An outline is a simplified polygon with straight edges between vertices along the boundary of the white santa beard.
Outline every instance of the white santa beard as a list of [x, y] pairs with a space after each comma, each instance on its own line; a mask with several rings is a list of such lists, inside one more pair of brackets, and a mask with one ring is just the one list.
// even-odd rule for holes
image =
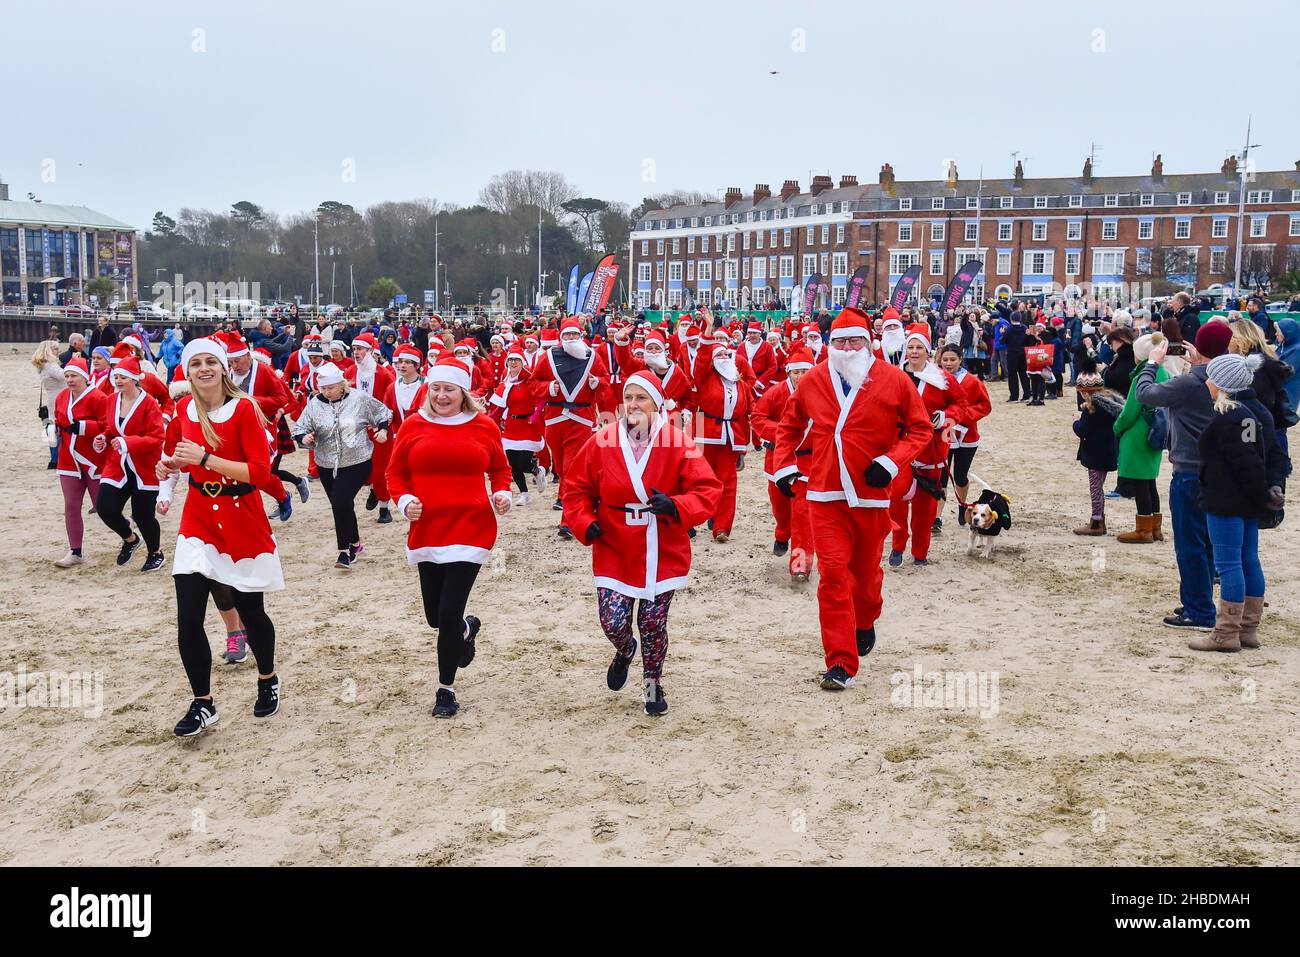
[[667, 357], [661, 352], [655, 353], [645, 352], [644, 357], [645, 364], [654, 369], [661, 371], [667, 368], [668, 362]]
[[575, 359], [584, 360], [588, 357], [589, 351], [587, 345], [580, 340], [561, 340], [561, 347], [564, 352]]
[[866, 349], [853, 351], [833, 348], [829, 351], [828, 361], [834, 371], [840, 375], [853, 388], [860, 386], [865, 379], [870, 359], [870, 352]]
[[738, 371], [734, 360], [728, 360], [716, 359], [713, 364], [716, 372], [724, 379], [730, 382], [736, 382], [738, 378]]
[[906, 337], [902, 329], [896, 332], [892, 331], [885, 332], [882, 336], [881, 341], [882, 348], [885, 352], [892, 353], [897, 353], [905, 345]]

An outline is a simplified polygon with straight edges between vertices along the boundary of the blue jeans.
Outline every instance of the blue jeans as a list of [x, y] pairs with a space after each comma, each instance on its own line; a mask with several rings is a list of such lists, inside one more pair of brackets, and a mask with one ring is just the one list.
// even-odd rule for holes
[[1169, 492], [1169, 503], [1176, 559], [1180, 576], [1179, 591], [1184, 616], [1201, 624], [1213, 624], [1215, 620], [1213, 593], [1214, 565], [1206, 515], [1199, 505], [1200, 490], [1199, 473], [1175, 471], [1172, 477]]
[[1209, 535], [1213, 546], [1214, 560], [1220, 576], [1220, 594], [1222, 601], [1243, 602], [1246, 597], [1263, 597], [1265, 592], [1265, 579], [1258, 557], [1258, 519], [1208, 513], [1206, 517]]

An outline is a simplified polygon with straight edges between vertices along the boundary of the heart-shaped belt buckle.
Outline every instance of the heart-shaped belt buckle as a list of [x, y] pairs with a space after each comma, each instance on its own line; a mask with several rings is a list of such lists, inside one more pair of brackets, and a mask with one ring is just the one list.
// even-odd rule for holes
[[202, 485], [203, 490], [209, 497], [217, 497], [220, 495], [222, 487], [222, 483], [218, 482], [203, 482]]

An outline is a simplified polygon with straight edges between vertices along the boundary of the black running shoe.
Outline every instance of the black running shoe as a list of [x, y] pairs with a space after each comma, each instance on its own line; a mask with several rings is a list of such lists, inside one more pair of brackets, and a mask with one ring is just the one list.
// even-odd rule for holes
[[384, 507], [379, 508], [378, 524], [388, 524], [393, 521], [390, 509]]
[[628, 677], [629, 667], [636, 657], [640, 647], [640, 640], [634, 634], [633, 638], [635, 643], [632, 652], [626, 658], [616, 652], [612, 662], [607, 672], [607, 686], [612, 691], [618, 691], [625, 687]]
[[1164, 625], [1173, 628], [1186, 630], [1209, 631], [1214, 631], [1214, 623], [1197, 622], [1180, 613], [1173, 615], [1164, 617], [1162, 621]]
[[165, 561], [165, 554], [161, 551], [149, 555], [143, 565], [141, 571], [144, 572], [151, 572], [156, 571], [162, 567]]
[[967, 522], [967, 513], [969, 506], [959, 505], [958, 514], [958, 520], [959, 526], [966, 526]]
[[936, 517], [932, 526], [932, 534], [938, 534], [942, 532], [943, 523], [941, 517]]
[[277, 675], [267, 679], [257, 678], [257, 696], [253, 712], [255, 717], [260, 718], [272, 716], [278, 712], [280, 697], [280, 680]]
[[689, 538], [692, 539], [696, 538], [697, 533], [696, 529], [693, 527], [689, 528], [687, 533]]
[[843, 690], [854, 684], [854, 680], [843, 667], [837, 665], [828, 670], [821, 678], [820, 685], [822, 689], [834, 691]]
[[892, 567], [898, 567], [902, 566], [903, 554], [901, 551], [895, 551], [891, 550], [888, 557], [888, 564]]
[[706, 524], [708, 529], [712, 531], [714, 527], [714, 518], [709, 518]]
[[928, 559], [914, 558], [913, 561], [913, 567], [925, 567], [929, 565]]
[[466, 616], [464, 620], [468, 633], [464, 638], [459, 663], [460, 668], [468, 667], [475, 658], [475, 639], [481, 627], [481, 620], [474, 616]]
[[187, 713], [177, 724], [173, 730], [176, 737], [193, 737], [205, 729], [217, 723], [219, 717], [212, 700], [194, 699], [189, 707]]
[[142, 538], [137, 535], [133, 541], [124, 541], [117, 557], [116, 562], [117, 566], [124, 566], [129, 562], [135, 552], [142, 545]]
[[876, 642], [876, 635], [874, 627], [866, 629], [856, 629], [856, 638], [857, 650], [859, 657], [865, 657], [873, 650]]
[[563, 508], [562, 502], [558, 497], [552, 506], [553, 510], [562, 512]]
[[571, 530], [568, 526], [563, 525], [559, 527], [558, 532], [559, 537], [566, 540], [572, 540], [574, 536]]
[[773, 554], [776, 556], [783, 556], [787, 554], [789, 549], [789, 541], [778, 541], [780, 540], [774, 542], [773, 549]]
[[650, 716], [659, 716], [667, 712], [668, 707], [662, 686], [659, 682], [653, 679], [643, 679], [643, 697], [645, 713]]
[[450, 718], [456, 715], [459, 709], [459, 704], [454, 690], [445, 688], [439, 688], [436, 693], [435, 704], [431, 715], [437, 718]]
[[365, 504], [365, 511], [373, 511], [378, 505], [379, 500], [374, 490], [372, 489], [367, 498]]
[[349, 551], [340, 551], [338, 557], [334, 565], [335, 569], [346, 570], [351, 570], [354, 560]]

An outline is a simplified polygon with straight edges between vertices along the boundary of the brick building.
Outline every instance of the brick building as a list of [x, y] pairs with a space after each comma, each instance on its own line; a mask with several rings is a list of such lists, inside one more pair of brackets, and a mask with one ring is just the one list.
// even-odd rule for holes
[[806, 192], [796, 180], [786, 180], [777, 194], [761, 183], [747, 196], [737, 188], [727, 189], [724, 200], [646, 212], [630, 234], [634, 302], [639, 308], [725, 302], [744, 307], [780, 299], [784, 305], [806, 277], [820, 271], [835, 303], [843, 301], [848, 278], [860, 265], [867, 268], [866, 300], [884, 301], [897, 278], [913, 263], [922, 266], [921, 296], [938, 295], [961, 264], [979, 255], [985, 263], [974, 294], [1052, 293], [1127, 301], [1150, 293], [1156, 279], [1199, 291], [1232, 284], [1242, 181], [1245, 189], [1241, 284], [1244, 289], [1300, 266], [1300, 170], [1241, 174], [1234, 156], [1226, 160], [1218, 173], [1166, 174], [1159, 156], [1147, 176], [1094, 177], [1088, 161], [1077, 178], [1027, 179], [1019, 163], [1012, 179], [962, 180], [952, 163], [946, 180], [898, 181], [890, 164], [883, 165], [876, 184], [859, 185], [855, 176], [815, 176]]

